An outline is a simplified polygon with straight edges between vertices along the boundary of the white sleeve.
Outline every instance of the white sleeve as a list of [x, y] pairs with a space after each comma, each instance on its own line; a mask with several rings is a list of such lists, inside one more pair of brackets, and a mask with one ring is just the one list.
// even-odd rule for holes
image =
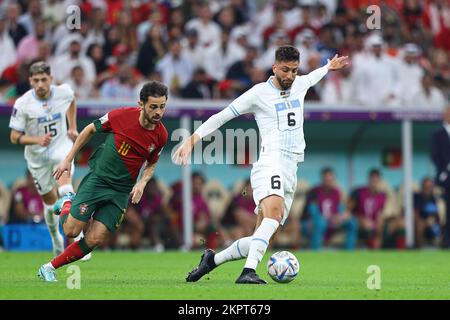
[[21, 100], [19, 100], [14, 104], [10, 120], [9, 127], [15, 130], [23, 132], [25, 131], [26, 121], [26, 116], [23, 111], [22, 108], [18, 102]]
[[320, 68], [316, 69], [308, 74], [300, 77], [307, 81], [305, 81], [306, 89], [307, 89], [312, 86], [313, 86], [319, 82], [328, 72], [328, 64]]
[[201, 139], [206, 136], [213, 132], [224, 124], [230, 120], [243, 114], [253, 112], [254, 91], [251, 89], [246, 92], [237, 98], [229, 105], [224, 109], [218, 113], [212, 116], [195, 131], [195, 132]]

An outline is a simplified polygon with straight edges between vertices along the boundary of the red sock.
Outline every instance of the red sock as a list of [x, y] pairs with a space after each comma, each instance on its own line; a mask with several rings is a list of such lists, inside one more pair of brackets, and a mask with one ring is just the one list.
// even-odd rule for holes
[[60, 218], [66, 219], [62, 217], [66, 216], [68, 214], [69, 214], [72, 204], [72, 202], [70, 201], [66, 201], [63, 206], [60, 214]]
[[77, 241], [68, 246], [63, 253], [54, 258], [51, 262], [52, 266], [56, 269], [60, 267], [80, 259], [93, 250], [88, 248], [85, 242], [84, 238], [79, 241]]

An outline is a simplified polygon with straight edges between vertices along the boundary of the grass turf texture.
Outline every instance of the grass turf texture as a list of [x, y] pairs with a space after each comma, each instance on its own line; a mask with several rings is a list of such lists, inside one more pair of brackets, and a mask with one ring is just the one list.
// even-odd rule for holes
[[[73, 263], [81, 268], [81, 290], [71, 290], [66, 287], [66, 281], [70, 275], [66, 266], [57, 271], [58, 283], [45, 283], [36, 277], [38, 267], [52, 257], [47, 252], [31, 253], [0, 253], [0, 299], [122, 299], [179, 300], [190, 299], [211, 300], [272, 299], [277, 300], [300, 299], [450, 299], [450, 252], [434, 251], [370, 252], [366, 251], [346, 252], [337, 251], [313, 252], [307, 251], [293, 252], [301, 262], [299, 276], [290, 284], [279, 284], [272, 281], [266, 273], [266, 265], [270, 252], [266, 254], [257, 271], [262, 278], [268, 281], [268, 285], [235, 285], [234, 281], [240, 273], [244, 260], [232, 262], [223, 265], [196, 283], [186, 283], [184, 279], [187, 273], [198, 263], [201, 252], [182, 253], [178, 252], [155, 253], [151, 252], [94, 252], [92, 261]], [[378, 265], [381, 270], [381, 290], [369, 290], [366, 285], [368, 277], [367, 271], [368, 265]]]

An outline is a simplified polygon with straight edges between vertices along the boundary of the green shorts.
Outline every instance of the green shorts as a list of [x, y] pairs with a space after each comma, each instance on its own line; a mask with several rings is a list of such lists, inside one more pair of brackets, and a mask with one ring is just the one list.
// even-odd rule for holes
[[72, 203], [70, 211], [70, 215], [76, 219], [83, 222], [87, 222], [92, 216], [94, 220], [99, 221], [105, 225], [109, 231], [113, 232], [119, 228], [123, 220], [128, 203], [129, 193], [115, 190], [100, 177], [93, 172], [91, 170], [83, 179], [80, 184], [76, 195]]

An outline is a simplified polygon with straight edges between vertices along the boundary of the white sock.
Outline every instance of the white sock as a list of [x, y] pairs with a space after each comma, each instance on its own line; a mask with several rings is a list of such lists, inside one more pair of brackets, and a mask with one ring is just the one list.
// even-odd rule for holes
[[242, 259], [248, 256], [249, 249], [252, 237], [246, 237], [239, 239], [234, 242], [228, 247], [215, 255], [214, 257], [214, 261], [217, 266], [224, 263], [229, 261]]
[[269, 244], [270, 239], [277, 229], [279, 225], [279, 222], [273, 219], [269, 218], [264, 218], [260, 226], [258, 227], [253, 236], [250, 244], [248, 256], [244, 268], [249, 268], [255, 270], [258, 264], [262, 259], [266, 251]]
[[54, 215], [53, 212], [53, 205], [50, 205], [44, 204], [44, 215], [47, 226], [52, 239], [52, 243], [54, 248], [60, 251], [64, 251], [64, 239], [60, 232], [59, 231], [59, 216]]
[[45, 264], [44, 267], [50, 269], [54, 271], [55, 269], [53, 265], [52, 265], [50, 261], [49, 263]]
[[74, 241], [78, 241], [81, 240], [82, 237], [83, 239], [84, 235], [83, 231], [81, 231], [79, 235], [74, 238]]
[[74, 190], [72, 184], [65, 184], [63, 185], [58, 187], [58, 191], [59, 197], [61, 197], [70, 192], [72, 192], [73, 194]]

